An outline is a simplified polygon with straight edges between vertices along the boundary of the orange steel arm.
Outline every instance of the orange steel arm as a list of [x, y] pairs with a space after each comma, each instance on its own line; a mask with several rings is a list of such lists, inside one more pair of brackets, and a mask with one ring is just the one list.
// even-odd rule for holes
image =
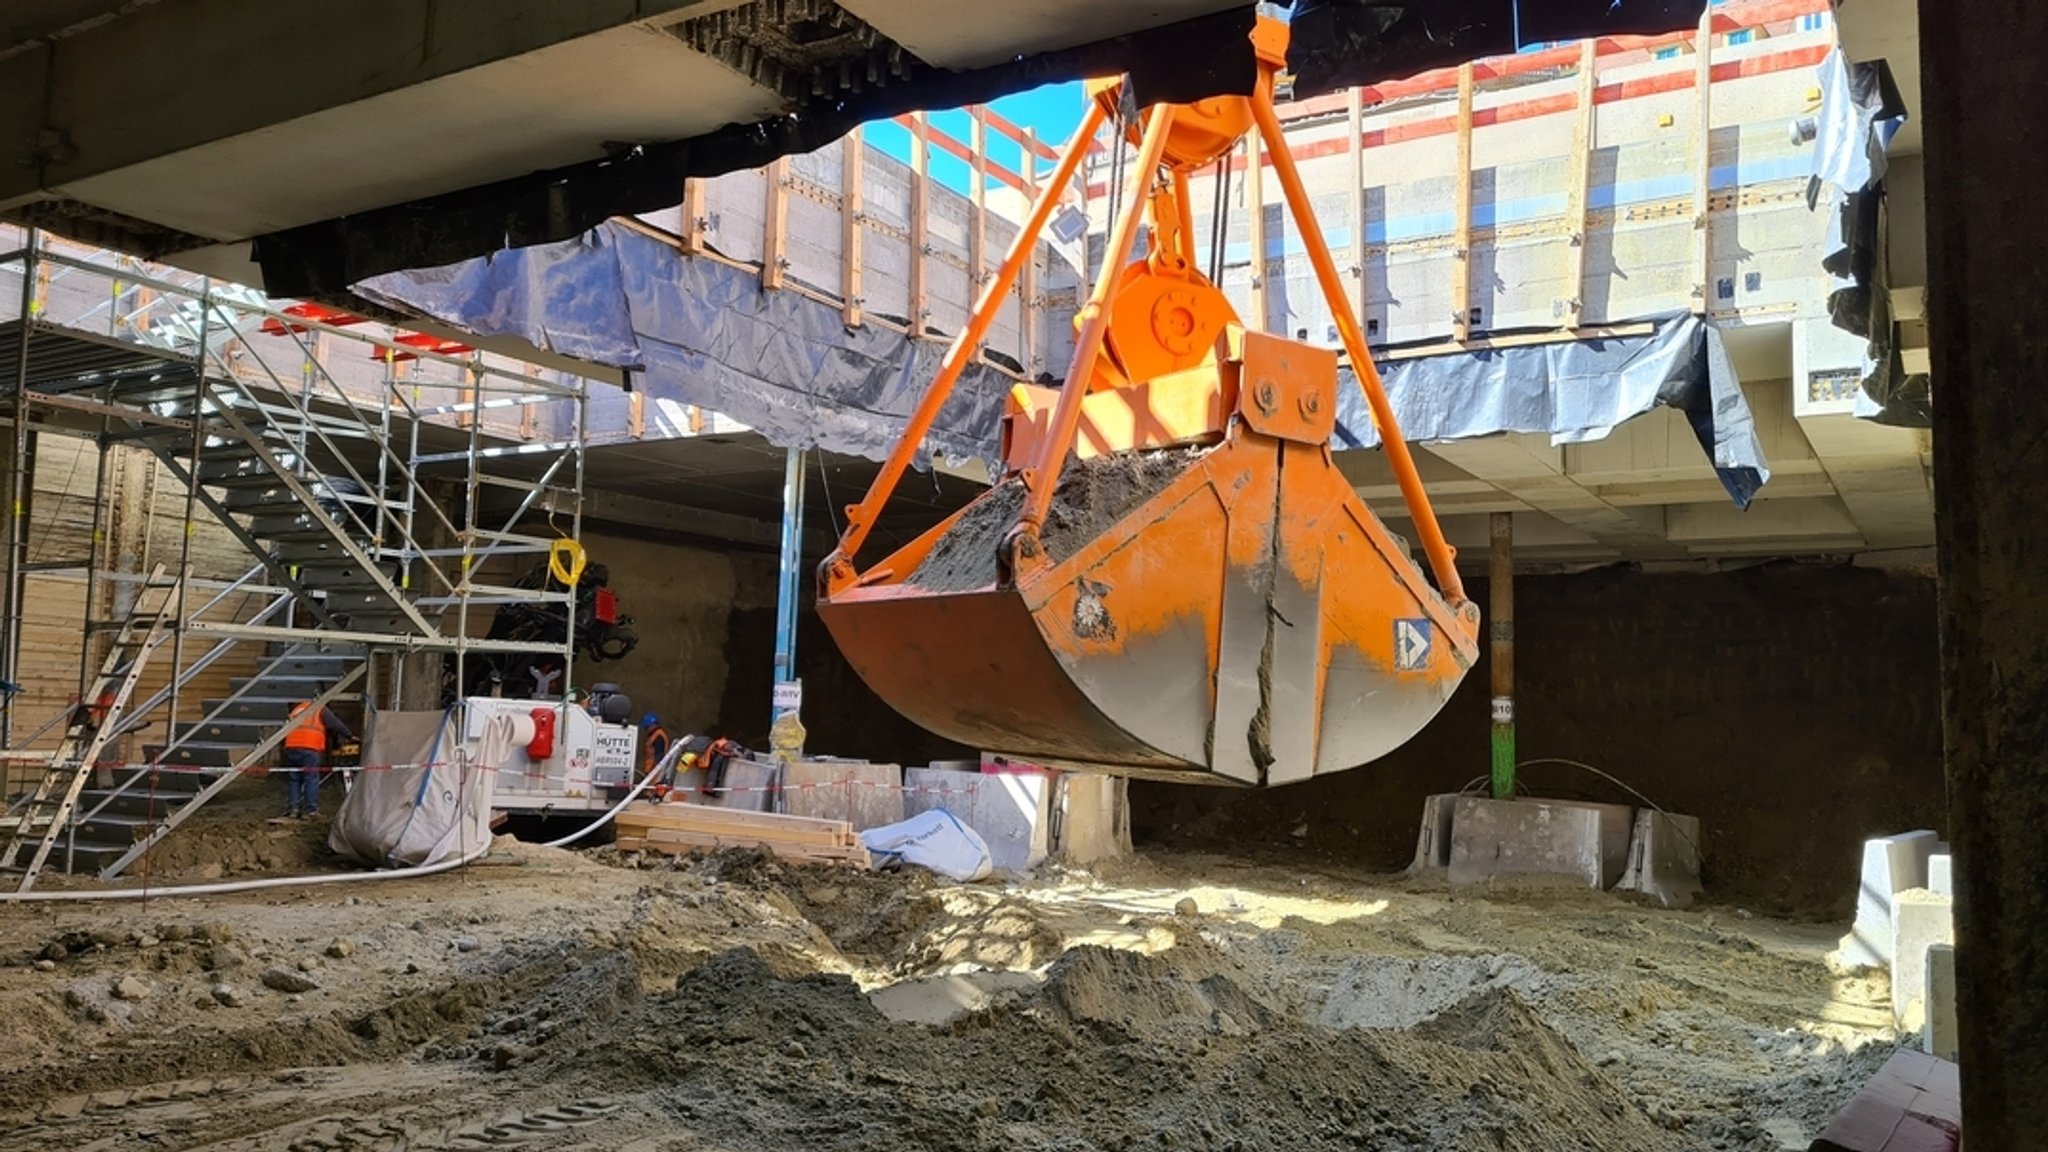
[[1253, 114], [1307, 253], [1381, 437], [1384, 450], [1443, 597], [1455, 607], [1467, 601], [1455, 564], [1455, 553], [1445, 539], [1385, 391], [1356, 316], [1351, 311], [1341, 279], [1321, 231], [1272, 102], [1271, 70], [1264, 70], [1258, 92], [1251, 99]]
[[1131, 253], [1148, 204], [1147, 187], [1157, 179], [1174, 113], [1172, 105], [1156, 105], [1149, 114], [1121, 216], [1113, 223], [1100, 276], [1080, 315], [1074, 357], [1037, 460], [1024, 476], [1027, 496], [1017, 524], [1006, 541], [1004, 552], [1015, 571], [1043, 560], [1038, 535], [1048, 513], [1062, 462], [1073, 444], [1083, 401], [1104, 346], [1110, 320], [1109, 308]]
[[1106, 115], [1099, 103], [1090, 100], [1083, 120], [1061, 155], [1058, 167], [1043, 186], [1038, 200], [1013, 240], [1009, 251], [969, 314], [968, 320], [951, 344], [939, 370], [861, 503], [846, 509], [846, 524], [839, 544], [821, 568], [821, 583], [827, 593], [849, 585], [857, 576], [854, 562], [874, 523], [914, 457], [956, 383], [984, 339], [999, 310], [999, 303], [1015, 284], [1061, 198], [1076, 173]]

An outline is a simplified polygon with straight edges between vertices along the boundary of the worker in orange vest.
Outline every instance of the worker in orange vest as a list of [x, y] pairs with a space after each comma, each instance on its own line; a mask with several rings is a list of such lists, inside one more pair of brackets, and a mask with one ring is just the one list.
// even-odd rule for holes
[[651, 773], [668, 754], [671, 742], [656, 713], [648, 712], [643, 717], [642, 726], [643, 776]]
[[291, 706], [283, 752], [287, 794], [286, 819], [309, 819], [318, 814], [318, 790], [323, 776], [331, 740], [336, 743], [353, 739], [353, 732], [326, 706], [314, 709], [310, 701], [298, 701]]

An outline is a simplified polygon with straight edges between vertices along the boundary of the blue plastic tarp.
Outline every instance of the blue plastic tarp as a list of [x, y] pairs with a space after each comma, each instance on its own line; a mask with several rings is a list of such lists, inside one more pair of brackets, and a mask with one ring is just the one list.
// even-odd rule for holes
[[[874, 325], [848, 330], [837, 308], [798, 292], [764, 292], [755, 273], [713, 260], [687, 257], [667, 242], [609, 223], [575, 241], [510, 250], [445, 268], [382, 275], [355, 286], [357, 293], [382, 305], [421, 314], [479, 335], [518, 337], [546, 348], [632, 372], [633, 385], [651, 398], [701, 406], [742, 422], [778, 446], [822, 449], [879, 460], [887, 456], [944, 355], [944, 345]], [[1660, 318], [1647, 335], [1502, 348], [1390, 361], [1381, 369], [1406, 439], [1432, 442], [1510, 432], [1543, 434], [1560, 444], [1598, 440], [1623, 422], [1662, 404], [1682, 409], [1734, 502], [1744, 507], [1769, 476], [1751, 415], [1716, 328], [1687, 314]], [[1012, 379], [978, 364], [965, 373], [926, 439], [926, 450], [951, 458], [997, 458], [1002, 407]], [[1341, 388], [1337, 450], [1372, 448], [1379, 442], [1357, 387]]]
[[[1732, 501], [1745, 508], [1770, 476], [1753, 418], [1719, 331], [1695, 315], [1682, 313], [1657, 319], [1649, 334], [1495, 348], [1388, 361], [1380, 366], [1383, 383], [1405, 439], [1424, 442], [1465, 439], [1507, 432], [1547, 435], [1554, 446], [1603, 440], [1620, 424], [1662, 405], [1681, 410]], [[1336, 448], [1376, 447], [1380, 439], [1349, 367], [1342, 370]]]

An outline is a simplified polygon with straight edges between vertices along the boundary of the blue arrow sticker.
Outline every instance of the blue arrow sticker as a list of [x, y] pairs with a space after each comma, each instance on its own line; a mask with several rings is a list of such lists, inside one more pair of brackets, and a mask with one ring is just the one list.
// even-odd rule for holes
[[1400, 671], [1416, 671], [1427, 667], [1433, 642], [1433, 628], [1429, 619], [1395, 619], [1394, 625], [1395, 668]]

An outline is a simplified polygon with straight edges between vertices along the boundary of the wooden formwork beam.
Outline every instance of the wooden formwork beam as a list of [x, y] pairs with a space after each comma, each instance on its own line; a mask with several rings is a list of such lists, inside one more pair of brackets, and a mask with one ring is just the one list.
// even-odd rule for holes
[[[1026, 380], [1035, 378], [1035, 369], [1038, 352], [1036, 322], [1038, 314], [1038, 295], [1037, 256], [1035, 252], [1025, 260], [1018, 283], [1018, 301], [1019, 363]], [[1040, 188], [1036, 162], [1039, 147], [1035, 131], [1028, 127], [1022, 130], [1020, 167], [1027, 187], [1026, 196], [1031, 202], [1036, 203]]]
[[1249, 242], [1251, 325], [1257, 331], [1267, 331], [1269, 313], [1266, 283], [1267, 269], [1267, 239], [1265, 226], [1263, 181], [1264, 157], [1259, 134], [1253, 132], [1246, 135], [1246, 177], [1244, 183]]
[[[969, 108], [970, 121], [971, 181], [970, 207], [971, 215], [968, 238], [969, 301], [978, 300], [983, 286], [989, 275], [986, 265], [987, 217], [986, 190], [988, 177], [987, 126], [984, 109], [978, 105]], [[977, 348], [975, 354], [977, 360], [983, 359], [983, 349]]]
[[763, 290], [776, 290], [783, 287], [788, 263], [787, 256], [788, 199], [790, 176], [790, 159], [785, 156], [774, 160], [765, 171], [764, 241], [761, 274]]
[[1710, 5], [1703, 11], [1695, 38], [1695, 137], [1692, 148], [1694, 233], [1691, 256], [1691, 269], [1694, 284], [1692, 302], [1694, 312], [1703, 316], [1708, 312], [1711, 289], [1709, 263], [1709, 214], [1711, 183], [1712, 126], [1711, 122], [1712, 46], [1714, 35], [1714, 11]]
[[681, 210], [681, 249], [687, 255], [700, 255], [705, 249], [705, 229], [707, 220], [706, 199], [707, 181], [699, 177], [684, 180], [683, 199]]
[[909, 213], [909, 332], [912, 339], [921, 339], [925, 333], [928, 310], [927, 259], [928, 255], [929, 163], [928, 121], [925, 112], [912, 113], [911, 142], [912, 174]]
[[1564, 283], [1567, 294], [1561, 316], [1564, 328], [1575, 329], [1584, 323], [1585, 272], [1589, 235], [1589, 203], [1592, 155], [1596, 145], [1597, 41], [1589, 39], [1582, 43], [1577, 76], [1577, 102], [1570, 163], [1572, 183], [1568, 194], [1567, 225], [1572, 231], [1565, 250], [1566, 268]]
[[1363, 97], [1361, 89], [1354, 87], [1348, 90], [1347, 111], [1347, 151], [1350, 163], [1351, 205], [1351, 253], [1352, 275], [1357, 286], [1357, 297], [1354, 307], [1363, 331], [1367, 303], [1366, 280], [1366, 208], [1363, 136]]
[[862, 285], [864, 262], [864, 131], [857, 125], [842, 141], [841, 236], [841, 259], [840, 280], [843, 323], [850, 328], [861, 326], [863, 319]]
[[1472, 222], [1473, 208], [1473, 110], [1475, 77], [1472, 63], [1460, 66], [1458, 73], [1458, 97], [1453, 176], [1455, 183], [1455, 218], [1453, 248], [1451, 300], [1454, 341], [1463, 342], [1471, 339]]

